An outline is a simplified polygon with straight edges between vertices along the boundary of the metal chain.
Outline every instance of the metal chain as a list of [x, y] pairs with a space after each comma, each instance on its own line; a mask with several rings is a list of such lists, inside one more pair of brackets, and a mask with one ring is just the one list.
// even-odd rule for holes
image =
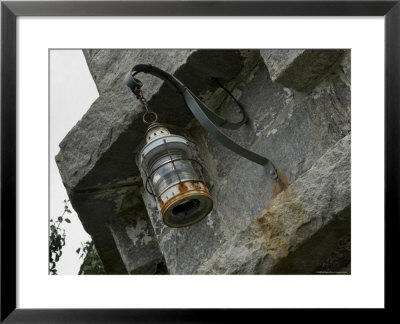
[[137, 86], [134, 92], [138, 100], [140, 100], [146, 111], [146, 113], [147, 113], [151, 112], [149, 110], [147, 101], [144, 96], [142, 90], [139, 86]]
[[[143, 116], [143, 121], [145, 124], [149, 124], [157, 122], [158, 118], [157, 114], [154, 112], [150, 111], [148, 105], [147, 101], [144, 96], [140, 85], [139, 87], [139, 85], [135, 87], [133, 92], [136, 96], [137, 99], [141, 102], [145, 109], [145, 112]], [[152, 120], [148, 120], [145, 118], [149, 116], [152, 116]]]

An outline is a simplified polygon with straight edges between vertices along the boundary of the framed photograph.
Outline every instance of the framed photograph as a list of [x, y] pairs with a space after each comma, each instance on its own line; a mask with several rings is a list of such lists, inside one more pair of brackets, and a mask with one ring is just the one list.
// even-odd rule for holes
[[7, 323], [32, 322], [233, 322], [240, 311], [250, 316], [262, 316], [267, 309], [356, 308], [392, 309], [395, 303], [390, 297], [398, 284], [391, 261], [398, 243], [398, 211], [400, 5], [398, 1], [90, 1], [3, 1], [1, 5], [1, 154], [1, 320]]

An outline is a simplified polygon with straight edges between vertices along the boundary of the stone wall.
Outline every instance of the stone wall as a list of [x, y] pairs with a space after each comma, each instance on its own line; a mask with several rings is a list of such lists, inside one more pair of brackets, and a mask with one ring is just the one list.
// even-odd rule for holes
[[[55, 158], [71, 201], [86, 230], [93, 238], [108, 273], [191, 274], [241, 274], [350, 272], [350, 117], [350, 50], [84, 50], [85, 58], [101, 95], [60, 144], [61, 151]], [[223, 132], [241, 145], [271, 159], [278, 170], [278, 180], [271, 180], [262, 167], [236, 155], [225, 148], [200, 126], [185, 106], [181, 97], [159, 79], [140, 73], [139, 78], [144, 84], [143, 91], [151, 107], [159, 116], [160, 122], [168, 126], [172, 133], [186, 136], [197, 144], [198, 157], [206, 168], [205, 178], [214, 200], [214, 208], [211, 214], [201, 222], [188, 228], [174, 229], [167, 227], [161, 222], [154, 200], [143, 188], [141, 175], [136, 163], [137, 155], [144, 143], [145, 127], [141, 121], [141, 105], [123, 82], [125, 73], [139, 63], [151, 64], [175, 75], [211, 108], [222, 116], [234, 121], [240, 117], [234, 103], [210, 77], [216, 77], [236, 96], [246, 109], [250, 120], [238, 130]]]

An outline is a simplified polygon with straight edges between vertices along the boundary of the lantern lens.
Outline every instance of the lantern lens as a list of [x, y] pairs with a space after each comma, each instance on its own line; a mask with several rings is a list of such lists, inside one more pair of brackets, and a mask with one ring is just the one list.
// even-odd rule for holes
[[[182, 227], [192, 225], [196, 223], [208, 215], [212, 209], [213, 203], [201, 173], [201, 166], [199, 162], [193, 158], [187, 141], [183, 136], [171, 135], [167, 129], [159, 124], [150, 125], [146, 135], [147, 144], [143, 148], [141, 152], [141, 164], [146, 176], [145, 186], [147, 191], [156, 197], [157, 202], [163, 222], [168, 226], [173, 227]], [[195, 167], [200, 166], [199, 170]]]
[[156, 195], [160, 195], [169, 187], [181, 181], [192, 180], [199, 180], [199, 176], [193, 167], [192, 163], [188, 160], [184, 160], [185, 154], [177, 155], [172, 155], [173, 163], [171, 162], [171, 158], [169, 155], [165, 155], [158, 160], [154, 164], [152, 168], [155, 172], [153, 173], [152, 180], [153, 187]]

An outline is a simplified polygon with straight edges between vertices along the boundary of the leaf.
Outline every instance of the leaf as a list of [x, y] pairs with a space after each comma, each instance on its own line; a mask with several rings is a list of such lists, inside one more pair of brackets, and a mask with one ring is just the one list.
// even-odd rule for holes
[[58, 219], [59, 222], [62, 222], [63, 220], [62, 216], [59, 216]]
[[71, 223], [70, 219], [66, 218], [65, 217], [65, 221], [68, 223]]
[[76, 251], [77, 254], [79, 254], [79, 253], [81, 249], [82, 248], [78, 248]]
[[50, 226], [51, 230], [51, 231], [55, 232], [56, 231], [56, 227], [53, 225]]
[[58, 262], [59, 260], [59, 255], [57, 254], [56, 253], [55, 262]]

